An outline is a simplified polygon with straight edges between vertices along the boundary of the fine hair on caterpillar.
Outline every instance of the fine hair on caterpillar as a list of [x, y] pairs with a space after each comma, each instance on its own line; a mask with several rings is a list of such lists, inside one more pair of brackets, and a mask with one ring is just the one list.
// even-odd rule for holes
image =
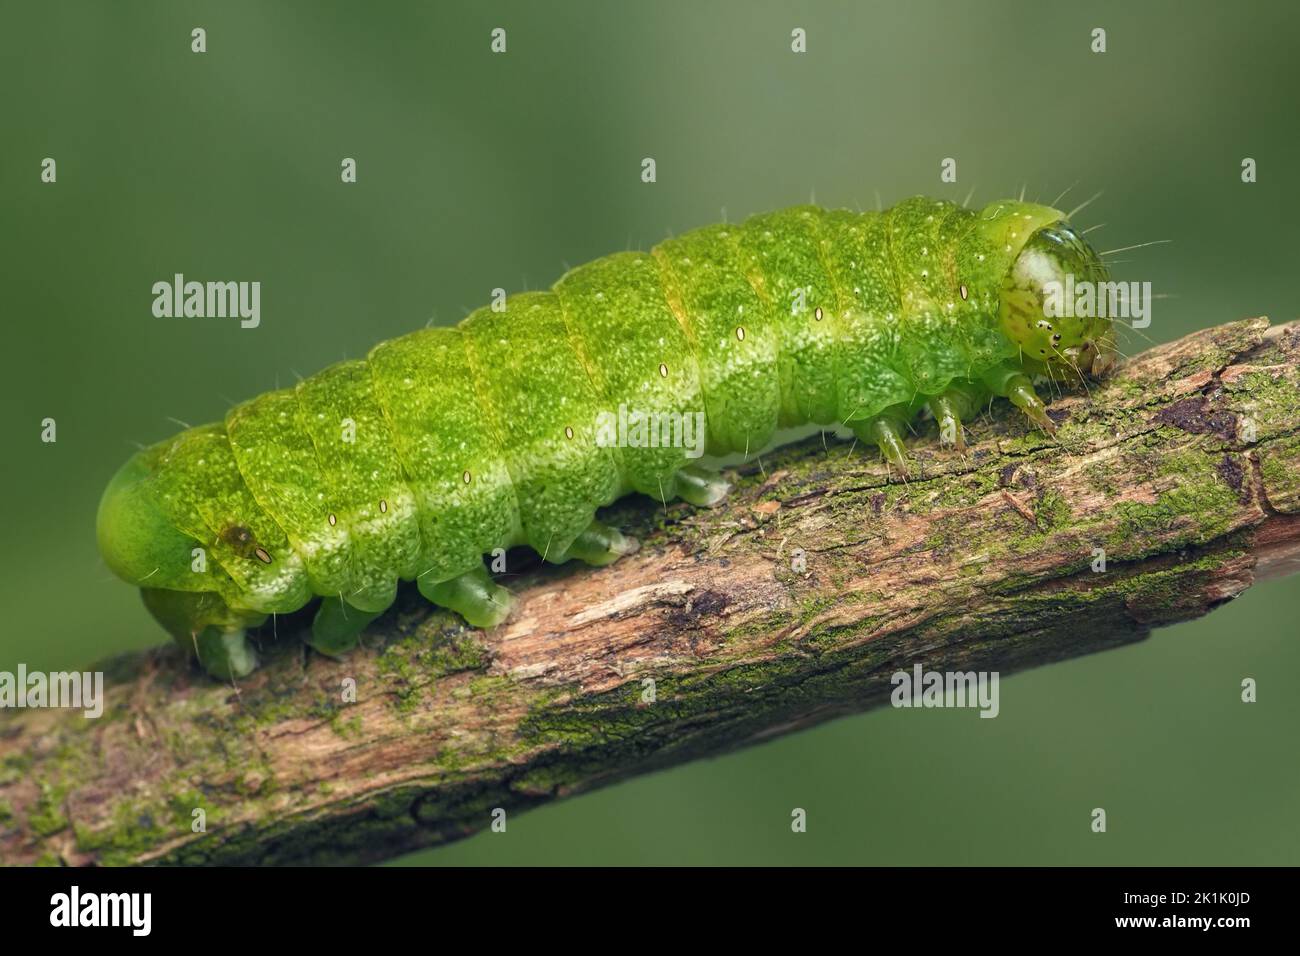
[[830, 426], [849, 430], [906, 477], [909, 459], [904, 439], [918, 415], [933, 416], [944, 448], [964, 449], [963, 426], [988, 402], [1006, 398], [1038, 430], [1057, 431], [1034, 381], [1081, 382], [1105, 373], [1116, 353], [1113, 317], [1047, 305], [1057, 284], [1111, 282], [1102, 258], [1057, 208], [1005, 199], [977, 210], [918, 196], [881, 211], [857, 212], [803, 205], [669, 237], [648, 252], [623, 251], [568, 270], [550, 290], [500, 296], [453, 327], [431, 327], [376, 345], [363, 360], [341, 362], [287, 387], [239, 403], [220, 422], [187, 429], [132, 456], [110, 481], [96, 522], [100, 549], [112, 571], [141, 589], [147, 608], [218, 679], [242, 677], [258, 664], [247, 630], [319, 598], [309, 643], [323, 654], [346, 654], [367, 624], [392, 604], [400, 581], [414, 581], [422, 596], [480, 628], [507, 620], [514, 598], [489, 575], [482, 556], [524, 544], [552, 563], [608, 564], [636, 550], [637, 542], [595, 518], [597, 510], [633, 492], [708, 508], [725, 498], [729, 485], [697, 459], [757, 454], [800, 427]]

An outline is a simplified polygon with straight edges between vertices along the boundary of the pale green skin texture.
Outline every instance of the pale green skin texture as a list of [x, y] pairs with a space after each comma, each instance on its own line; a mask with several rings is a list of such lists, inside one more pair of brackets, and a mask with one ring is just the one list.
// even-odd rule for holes
[[[504, 313], [483, 307], [454, 328], [432, 328], [378, 344], [363, 361], [340, 362], [291, 388], [259, 396], [230, 410], [223, 423], [191, 428], [134, 456], [113, 479], [101, 503], [98, 526], [101, 551], [114, 573], [143, 588], [149, 608], [178, 641], [216, 660], [215, 673], [243, 674], [254, 662], [242, 648], [242, 628], [300, 608], [316, 596], [342, 597], [364, 622], [390, 605], [399, 580], [419, 579], [423, 588], [482, 568], [483, 554], [524, 543], [557, 562], [602, 507], [635, 490], [662, 501], [676, 497], [676, 473], [690, 462], [683, 448], [599, 447], [596, 413], [626, 407], [644, 412], [706, 413], [708, 453], [759, 452], [779, 429], [812, 423], [845, 424], [867, 439], [877, 415], [902, 422], [954, 384], [981, 398], [1013, 371], [1042, 371], [1032, 357], [1040, 332], [1006, 325], [999, 315], [1003, 283], [1033, 232], [1065, 219], [1058, 210], [1009, 200], [976, 211], [919, 197], [877, 214], [798, 207], [685, 233], [646, 252], [617, 253], [569, 271], [550, 291], [510, 296]], [[1101, 333], [1080, 320], [1055, 325], [1066, 347]], [[194, 548], [206, 549], [206, 569], [192, 568]], [[802, 311], [793, 308], [796, 289], [805, 289]]]

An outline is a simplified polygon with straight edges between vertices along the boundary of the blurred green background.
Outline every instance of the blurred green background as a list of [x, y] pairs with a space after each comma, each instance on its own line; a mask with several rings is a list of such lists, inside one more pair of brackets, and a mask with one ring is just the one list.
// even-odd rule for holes
[[[809, 200], [865, 208], [921, 192], [982, 202], [1021, 190], [1046, 202], [1076, 182], [1063, 207], [1105, 191], [1079, 218], [1106, 248], [1157, 239], [1175, 240], [1126, 255], [1117, 273], [1178, 297], [1158, 302], [1148, 334], [1157, 341], [1247, 315], [1296, 318], [1298, 12], [1294, 3], [824, 3], [682, 2], [673, 3], [3, 2], [0, 27], [0, 270], [4, 293], [4, 533], [0, 667], [63, 668], [163, 639], [131, 588], [112, 579], [96, 555], [92, 518], [103, 483], [135, 446], [221, 415], [228, 405], [426, 323], [456, 321], [494, 288], [547, 287], [569, 265], [713, 221]], [[1300, 579], [1260, 585], [1206, 619], [1162, 631], [1144, 644], [1007, 678], [998, 720], [963, 711], [877, 711], [517, 816], [507, 830], [406, 858], [419, 863], [938, 863], [1300, 864], [1299, 672]], [[190, 278], [262, 281], [262, 326], [243, 331], [233, 319], [154, 319], [150, 286], [179, 272]], [[1259, 679], [1260, 703], [1239, 703], [1241, 677]], [[941, 158], [958, 159], [958, 183], [939, 183]], [[340, 184], [341, 158], [358, 160], [359, 183]], [[1089, 812], [1106, 807], [1109, 833], [1089, 833]], [[39, 442], [40, 420], [58, 419], [58, 444]], [[809, 811], [808, 833], [789, 832], [794, 806]], [[507, 29], [508, 53], [489, 52], [489, 31]], [[658, 183], [640, 183], [643, 156], [657, 159]], [[208, 53], [189, 52], [193, 27], [207, 29]], [[1240, 182], [1240, 161], [1257, 159], [1259, 183]], [[39, 182], [44, 157], [57, 159], [57, 185]], [[1108, 52], [1090, 53], [1092, 28], [1106, 28]], [[807, 30], [808, 53], [790, 52], [792, 28]]]

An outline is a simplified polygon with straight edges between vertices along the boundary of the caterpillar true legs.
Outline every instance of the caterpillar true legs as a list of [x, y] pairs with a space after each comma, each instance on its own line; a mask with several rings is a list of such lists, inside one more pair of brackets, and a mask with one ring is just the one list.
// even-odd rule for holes
[[978, 411], [984, 398], [983, 390], [973, 383], [954, 383], [947, 389], [927, 400], [927, 406], [938, 425], [940, 445], [953, 447], [957, 452], [964, 452], [966, 446], [964, 422], [970, 420]]
[[113, 478], [100, 505], [100, 549], [112, 570], [141, 588], [153, 616], [216, 677], [241, 677], [257, 665], [246, 631], [321, 597], [309, 642], [322, 654], [346, 654], [369, 622], [393, 602], [399, 580], [415, 581], [422, 596], [485, 628], [507, 619], [514, 599], [486, 570], [482, 555], [525, 544], [550, 562], [610, 563], [636, 550], [636, 542], [596, 519], [596, 510], [631, 492], [708, 507], [724, 499], [727, 483], [694, 462], [698, 455], [757, 454], [780, 429], [811, 423], [846, 426], [905, 473], [910, 423], [925, 409], [935, 416], [942, 445], [964, 449], [963, 426], [994, 396], [1007, 399], [1046, 432], [1056, 429], [1033, 385], [1034, 376], [1100, 374], [1113, 349], [1110, 321], [1086, 317], [1048, 318], [1044, 304], [1047, 285], [1064, 277], [1104, 280], [1100, 259], [1055, 209], [1005, 201], [975, 211], [918, 197], [879, 214], [799, 207], [754, 217], [743, 224], [709, 226], [663, 242], [649, 253], [619, 253], [569, 271], [550, 291], [511, 296], [503, 312], [480, 308], [457, 327], [427, 329], [377, 345], [363, 361], [340, 363], [290, 388], [259, 396], [232, 409], [221, 423], [188, 430], [135, 456]]

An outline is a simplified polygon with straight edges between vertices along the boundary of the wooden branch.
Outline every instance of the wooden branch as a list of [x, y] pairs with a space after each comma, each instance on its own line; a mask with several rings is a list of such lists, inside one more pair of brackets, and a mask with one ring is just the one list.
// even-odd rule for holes
[[[817, 437], [734, 470], [738, 487], [724, 507], [706, 512], [630, 499], [611, 509], [613, 520], [643, 537], [642, 551], [603, 570], [531, 567], [512, 581], [522, 601], [508, 624], [489, 634], [469, 630], [404, 590], [397, 607], [370, 628], [364, 649], [339, 662], [308, 652], [299, 639], [308, 615], [280, 621], [278, 642], [264, 634], [265, 667], [236, 689], [210, 683], [167, 647], [104, 664], [106, 709], [99, 720], [68, 710], [7, 711], [0, 720], [0, 858], [9, 863], [299, 863], [371, 861], [461, 836], [490, 824], [493, 808], [521, 809], [623, 777], [759, 740], [883, 702], [897, 670], [1016, 670], [1138, 640], [1156, 626], [1204, 614], [1265, 575], [1291, 574], [1300, 564], [1300, 323], [1270, 329], [1263, 319], [1228, 324], [1152, 350], [1125, 364], [1103, 387], [1052, 402], [1057, 441], [1032, 431], [1006, 407], [972, 424], [973, 443], [964, 457], [938, 449], [930, 422], [913, 446], [922, 473], [891, 481], [874, 450]], [[207, 832], [192, 832], [197, 810], [203, 810]]]

